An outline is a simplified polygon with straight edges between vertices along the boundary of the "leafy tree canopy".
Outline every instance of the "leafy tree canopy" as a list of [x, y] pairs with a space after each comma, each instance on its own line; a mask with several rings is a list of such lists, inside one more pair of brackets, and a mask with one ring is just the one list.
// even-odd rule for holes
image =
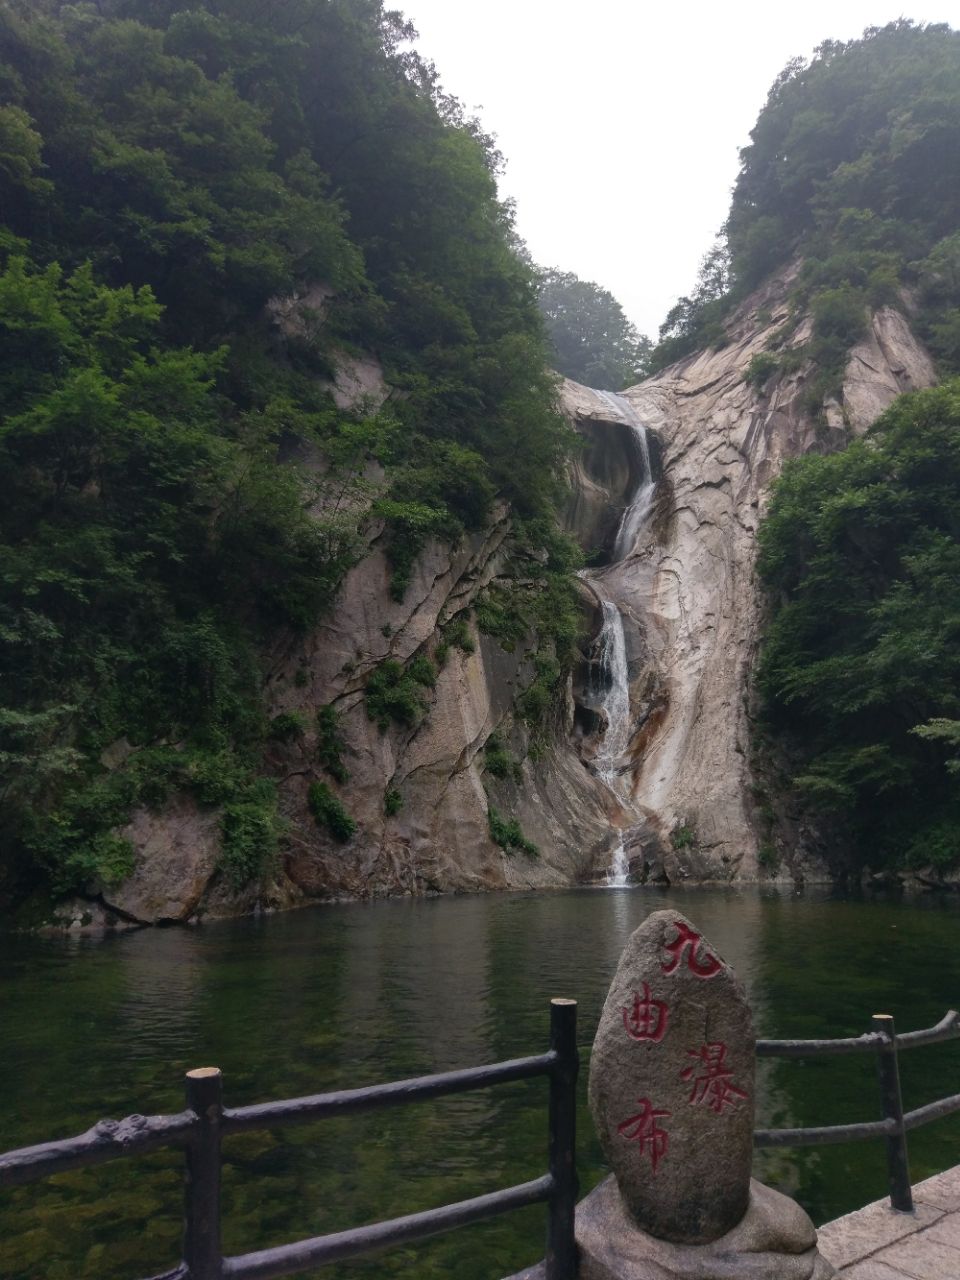
[[575, 274], [547, 268], [540, 273], [538, 284], [538, 299], [554, 354], [553, 365], [562, 374], [585, 385], [600, 389], [617, 391], [638, 381], [644, 376], [652, 345], [627, 318], [620, 304], [612, 294], [595, 283], [581, 280]]
[[815, 805], [832, 815], [862, 863], [945, 865], [960, 861], [960, 483], [960, 378], [937, 388], [900, 397], [868, 434], [837, 455], [805, 457], [787, 464], [760, 534], [762, 574], [774, 606], [758, 676], [770, 723], [789, 742], [797, 764], [793, 783]]
[[[679, 304], [663, 326], [653, 362], [658, 368], [698, 348], [723, 342], [722, 316], [776, 267], [797, 255], [806, 263], [795, 302], [807, 305], [825, 290], [841, 294], [844, 306], [858, 306], [862, 330], [867, 306], [897, 301], [902, 284], [913, 285], [920, 299], [925, 335], [947, 370], [960, 370], [959, 289], [951, 269], [960, 217], [960, 33], [944, 25], [925, 26], [901, 19], [850, 42], [824, 42], [810, 60], [793, 59], [774, 82], [742, 158], [722, 245], [728, 277], [721, 279], [708, 261], [696, 293]], [[833, 375], [842, 363], [851, 336], [849, 325], [841, 336], [820, 332], [828, 341], [814, 357]]]
[[[123, 875], [131, 853], [113, 833], [135, 803], [160, 803], [169, 790], [188, 786], [202, 802], [224, 805], [224, 872], [234, 884], [258, 872], [257, 852], [277, 845], [276, 791], [263, 774], [266, 736], [256, 653], [274, 630], [311, 627], [360, 551], [356, 511], [379, 501], [399, 595], [424, 538], [478, 527], [497, 498], [511, 502], [528, 528], [548, 527], [561, 485], [569, 437], [556, 413], [532, 271], [516, 253], [508, 209], [496, 197], [497, 150], [412, 48], [413, 29], [378, 0], [97, 0], [1, 0], [0, 30], [0, 457], [6, 498], [0, 516], [3, 610], [0, 620], [0, 901], [41, 882], [63, 890]], [[374, 350], [401, 395], [367, 421], [337, 410], [328, 391], [335, 358], [345, 348]], [[303, 312], [298, 333], [282, 337], [265, 304], [321, 282], [333, 293], [320, 312]], [[283, 462], [305, 445], [326, 460], [319, 482]], [[386, 481], [377, 494], [361, 478], [371, 455], [384, 465]]]

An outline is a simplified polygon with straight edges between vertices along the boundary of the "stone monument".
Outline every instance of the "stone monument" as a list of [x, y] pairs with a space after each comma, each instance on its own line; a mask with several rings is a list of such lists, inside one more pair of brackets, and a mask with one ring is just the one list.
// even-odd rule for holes
[[580, 1280], [825, 1280], [836, 1273], [816, 1249], [816, 1232], [804, 1211], [788, 1198], [751, 1180], [754, 1118], [755, 1038], [745, 993], [730, 967], [690, 921], [673, 910], [652, 913], [628, 940], [603, 1009], [591, 1057], [589, 1092], [591, 1112], [613, 1174], [577, 1207]]

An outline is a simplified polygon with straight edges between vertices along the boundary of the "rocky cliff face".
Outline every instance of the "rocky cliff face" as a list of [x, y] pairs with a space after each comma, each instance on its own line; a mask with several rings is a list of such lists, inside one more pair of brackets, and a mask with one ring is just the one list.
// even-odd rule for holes
[[[277, 746], [272, 764], [281, 781], [282, 809], [290, 827], [286, 848], [269, 883], [238, 895], [229, 893], [217, 869], [216, 816], [185, 803], [160, 815], [138, 813], [126, 831], [138, 849], [136, 871], [120, 888], [104, 894], [107, 904], [126, 917], [152, 922], [240, 912], [341, 897], [561, 886], [581, 879], [610, 839], [604, 799], [563, 737], [536, 762], [524, 760], [519, 777], [484, 778], [484, 743], [497, 728], [523, 752], [523, 731], [512, 724], [513, 697], [532, 677], [524, 644], [509, 654], [467, 622], [471, 651], [451, 646], [429, 697], [429, 712], [416, 727], [378, 726], [369, 716], [363, 687], [372, 671], [387, 658], [404, 662], [420, 653], [436, 653], [438, 630], [451, 620], [466, 619], [477, 593], [497, 575], [509, 518], [502, 509], [486, 531], [454, 549], [435, 541], [425, 549], [402, 604], [389, 599], [389, 568], [373, 529], [369, 554], [349, 574], [335, 615], [315, 634], [271, 656], [269, 679], [273, 712], [298, 711], [314, 727], [318, 708], [332, 705], [338, 714], [348, 781], [337, 786], [317, 763], [317, 733], [312, 726], [294, 745]], [[308, 789], [317, 780], [338, 794], [357, 826], [356, 834], [342, 844], [320, 828], [309, 810]], [[488, 803], [518, 819], [525, 835], [540, 847], [539, 856], [501, 849], [489, 836]], [[386, 793], [396, 793], [401, 807], [393, 814], [386, 813]]]
[[[745, 369], [787, 317], [786, 297], [796, 268], [771, 280], [732, 316], [726, 347], [697, 354], [625, 393], [625, 398], [659, 442], [662, 473], [653, 514], [630, 558], [603, 571], [604, 588], [624, 615], [630, 676], [632, 767], [625, 825], [627, 849], [636, 875], [666, 875], [672, 882], [802, 876], [825, 879], [828, 872], [810, 831], [796, 831], [796, 848], [783, 860], [776, 849], [766, 849], [762, 868], [757, 859], [765, 838], [751, 758], [749, 675], [756, 655], [762, 604], [755, 579], [756, 531], [773, 481], [785, 459], [815, 449], [838, 447], [849, 432], [862, 433], [900, 392], [933, 384], [934, 367], [901, 313], [888, 307], [873, 316], [868, 336], [851, 352], [844, 379], [843, 403], [827, 405], [827, 427], [816, 427], [803, 403], [805, 368], [756, 391], [744, 382]], [[563, 399], [579, 430], [590, 440], [606, 439], [615, 416], [607, 399], [568, 382]], [[606, 483], [599, 469], [589, 477], [591, 504]], [[809, 327], [800, 325], [789, 344], [797, 347], [809, 338]], [[583, 528], [579, 505], [575, 505], [570, 525]], [[612, 504], [620, 500], [616, 485], [609, 490]]]
[[[608, 566], [622, 516], [643, 477], [624, 407], [610, 397], [566, 381], [562, 407], [585, 441], [575, 466], [567, 525], [600, 565], [583, 576], [584, 612], [592, 635], [548, 744], [531, 760], [526, 731], [513, 717], [513, 698], [530, 679], [531, 641], [508, 652], [477, 630], [470, 611], [479, 592], [502, 572], [510, 514], [501, 509], [484, 532], [456, 547], [428, 544], [402, 602], [391, 601], [379, 528], [368, 530], [369, 552], [348, 576], [335, 613], [315, 634], [267, 656], [272, 712], [299, 711], [310, 728], [299, 740], [273, 752], [290, 837], [269, 883], [232, 894], [218, 871], [217, 816], [184, 801], [164, 814], [137, 813], [126, 832], [138, 849], [135, 874], [103, 900], [124, 918], [150, 922], [229, 914], [338, 897], [558, 886], [603, 878], [618, 847], [634, 878], [688, 882], [796, 876], [824, 879], [827, 869], [806, 832], [797, 832], [798, 856], [776, 868], [757, 862], [764, 836], [754, 792], [749, 719], [749, 673], [756, 653], [761, 607], [754, 577], [757, 523], [784, 459], [862, 431], [899, 392], [933, 383], [933, 367], [900, 312], [887, 308], [874, 315], [869, 336], [850, 354], [842, 404], [828, 406], [826, 427], [816, 428], [803, 407], [804, 369], [756, 391], [743, 382], [746, 367], [786, 317], [791, 272], [785, 272], [746, 302], [731, 319], [728, 345], [690, 358], [624, 394], [651, 440], [651, 466], [658, 480], [649, 512], [629, 555]], [[449, 648], [420, 724], [381, 728], [369, 717], [363, 687], [383, 660], [436, 654], [440, 628], [457, 620], [467, 625], [468, 646]], [[629, 691], [625, 770], [612, 788], [596, 764], [608, 726], [596, 700], [597, 641], [605, 597], [622, 615]], [[312, 781], [327, 783], [358, 824], [354, 836], [341, 843], [316, 824], [306, 797]], [[326, 705], [338, 711], [348, 782], [335, 784], [317, 763], [316, 711]], [[501, 849], [489, 836], [489, 804], [518, 822], [540, 855]], [[338, 379], [337, 396], [363, 395], [380, 401], [376, 370], [364, 363]], [[523, 764], [499, 778], [485, 768], [484, 746], [494, 730]], [[799, 345], [809, 336], [801, 325], [791, 341]]]

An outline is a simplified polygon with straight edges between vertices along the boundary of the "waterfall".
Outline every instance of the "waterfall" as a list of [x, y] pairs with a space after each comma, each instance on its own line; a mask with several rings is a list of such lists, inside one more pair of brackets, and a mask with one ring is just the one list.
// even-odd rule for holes
[[628, 885], [629, 862], [625, 849], [622, 834], [613, 853], [612, 861], [607, 873], [607, 887], [624, 887]]
[[[608, 595], [601, 573], [587, 572], [582, 575], [590, 580], [601, 604], [603, 621], [599, 639], [599, 669], [596, 690], [600, 709], [605, 714], [606, 726], [595, 760], [597, 775], [618, 802], [623, 803], [629, 799], [623, 792], [623, 775], [630, 763], [624, 759], [630, 741], [631, 718], [628, 671], [623, 616], [619, 607]], [[630, 429], [636, 457], [639, 463], [640, 480], [623, 512], [616, 535], [611, 563], [616, 564], [633, 554], [640, 533], [649, 516], [656, 486], [652, 471], [648, 431], [629, 402], [622, 396], [602, 391], [597, 393]], [[628, 882], [629, 864], [621, 832], [607, 875], [607, 886], [624, 887]]]
[[641, 480], [631, 500], [623, 512], [614, 545], [612, 563], [617, 563], [628, 557], [634, 551], [637, 539], [649, 513], [656, 486], [651, 463], [648, 430], [640, 420], [633, 407], [625, 397], [608, 392], [599, 392], [601, 396], [631, 429], [634, 449], [640, 463]]
[[598, 775], [611, 790], [618, 792], [619, 777], [617, 767], [627, 747], [630, 724], [629, 686], [623, 618], [617, 606], [610, 600], [602, 599], [603, 624], [600, 636], [600, 649], [599, 660], [600, 706], [606, 717], [606, 727], [596, 761]]

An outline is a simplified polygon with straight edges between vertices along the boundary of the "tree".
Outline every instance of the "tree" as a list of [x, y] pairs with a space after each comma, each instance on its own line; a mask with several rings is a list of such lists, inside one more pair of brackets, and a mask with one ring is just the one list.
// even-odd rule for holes
[[895, 402], [864, 439], [854, 441], [844, 453], [793, 460], [785, 469], [760, 532], [760, 571], [770, 592], [772, 612], [763, 647], [758, 679], [770, 726], [790, 745], [796, 763], [793, 782], [809, 802], [834, 816], [845, 831], [857, 859], [872, 862], [950, 865], [960, 860], [960, 782], [955, 765], [960, 688], [960, 378], [934, 389], [905, 395]]
[[581, 280], [574, 274], [551, 268], [540, 272], [538, 298], [554, 354], [555, 368], [562, 374], [586, 385], [602, 389], [618, 391], [644, 377], [652, 344], [627, 318], [620, 304], [612, 294], [595, 283]]
[[[0, 900], [45, 884], [63, 890], [121, 874], [130, 859], [113, 834], [135, 804], [159, 805], [178, 789], [223, 808], [223, 866], [232, 884], [256, 872], [256, 852], [276, 845], [276, 807], [258, 655], [283, 632], [314, 627], [364, 544], [364, 523], [379, 500], [398, 594], [426, 536], [456, 537], [482, 523], [496, 499], [513, 503], [515, 560], [547, 561], [570, 435], [557, 411], [531, 269], [516, 253], [509, 207], [497, 198], [494, 142], [439, 85], [436, 71], [408, 46], [415, 32], [380, 0], [99, 0], [98, 4], [6, 0], [0, 7], [0, 459], [5, 499], [0, 515], [2, 705], [0, 719]], [[335, 407], [329, 388], [344, 346], [376, 352], [399, 396], [371, 419]], [[322, 284], [326, 303], [281, 332], [270, 301], [307, 295]], [[311, 477], [290, 460], [307, 452], [323, 461]], [[101, 757], [118, 740], [132, 749], [108, 766]], [[384, 480], [365, 484], [375, 457]]]
[[[825, 41], [810, 60], [793, 59], [776, 79], [740, 159], [740, 167], [719, 251], [727, 259], [721, 271], [711, 269], [710, 254], [694, 295], [680, 299], [663, 324], [652, 364], [658, 369], [698, 349], [724, 341], [723, 319], [775, 269], [796, 257], [804, 266], [793, 292], [792, 323], [813, 306], [822, 291], [846, 292], [849, 305], [897, 304], [902, 286], [921, 287], [919, 326], [947, 372], [960, 370], [960, 333], [956, 321], [960, 285], [944, 289], [943, 254], [960, 221], [960, 33], [944, 25], [924, 26], [900, 19], [848, 43]], [[823, 375], [809, 384], [811, 408], [819, 409], [826, 394], [837, 395], [851, 328], [842, 335], [814, 333], [819, 342], [805, 352]]]

